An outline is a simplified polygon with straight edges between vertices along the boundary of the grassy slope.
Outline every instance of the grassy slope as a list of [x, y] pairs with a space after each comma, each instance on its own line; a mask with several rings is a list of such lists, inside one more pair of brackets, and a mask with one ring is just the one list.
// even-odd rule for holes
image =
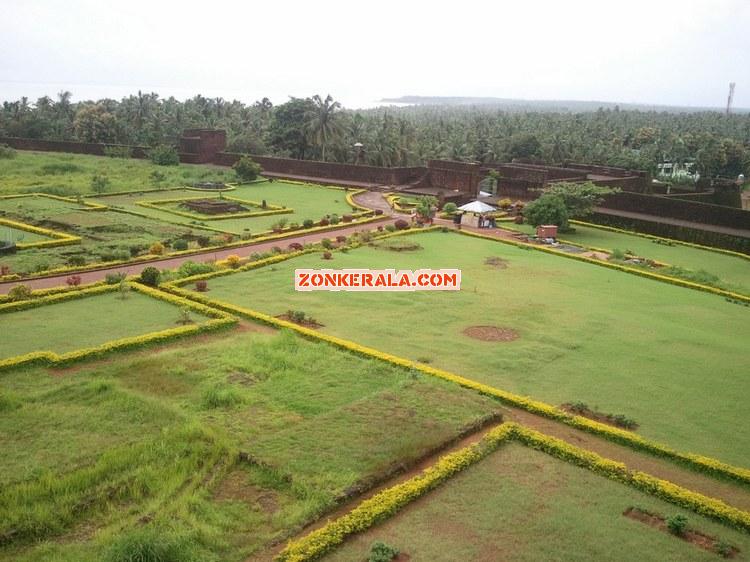
[[[573, 224], [575, 232], [560, 235], [562, 239], [588, 246], [605, 249], [629, 250], [639, 256], [681, 267], [695, 271], [704, 270], [717, 276], [731, 288], [735, 288], [746, 294], [750, 294], [750, 262], [744, 259], [680, 245], [670, 246], [655, 243], [646, 238]], [[510, 225], [505, 224], [501, 226], [523, 231], [530, 234], [536, 231], [531, 225]]]
[[[47, 305], [42, 307], [0, 314], [0, 320], [5, 328], [0, 343], [0, 359], [36, 351], [50, 351], [61, 353], [95, 346], [113, 340], [177, 327], [180, 316], [180, 307], [139, 293], [131, 292], [126, 299], [119, 298], [119, 293], [109, 293]], [[207, 319], [194, 311], [189, 314], [194, 322], [201, 322]]]
[[[744, 466], [750, 465], [750, 433], [741, 422], [744, 405], [736, 399], [750, 393], [750, 360], [745, 350], [750, 331], [748, 309], [710, 295], [563, 258], [452, 234], [432, 233], [412, 237], [423, 250], [399, 253], [367, 248], [337, 254], [324, 267], [347, 268], [420, 268], [459, 267], [464, 272], [461, 292], [381, 293], [294, 293], [293, 270], [299, 267], [323, 267], [320, 255], [309, 255], [267, 268], [210, 280], [208, 296], [277, 315], [290, 309], [303, 310], [325, 325], [324, 331], [412, 359], [430, 359], [432, 364], [517, 393], [524, 394], [555, 404], [581, 400], [605, 412], [626, 414], [641, 424], [640, 433], [681, 449], [704, 453]], [[461, 333], [467, 326], [488, 324], [514, 328], [521, 337], [512, 343], [490, 343], [471, 339]], [[506, 270], [484, 265], [486, 257], [497, 256], [508, 261]]]
[[[152, 181], [149, 177], [152, 171], [157, 170], [167, 176], [162, 185], [171, 186], [183, 185], [198, 181], [229, 181], [235, 177], [229, 168], [201, 165], [157, 166], [146, 160], [113, 158], [75, 154], [16, 151], [16, 158], [0, 160], [0, 195], [16, 193], [45, 192], [60, 195], [67, 195], [92, 193], [91, 179], [94, 174], [106, 174], [110, 182], [108, 191], [138, 190], [153, 187]], [[61, 173], [58, 168], [62, 166], [75, 166], [71, 171]]]
[[[282, 181], [273, 181], [240, 186], [226, 195], [259, 203], [264, 199], [270, 204], [284, 206], [294, 209], [294, 213], [270, 216], [204, 221], [208, 226], [236, 234], [242, 234], [248, 232], [256, 234], [270, 229], [271, 225], [281, 219], [302, 224], [307, 218], [316, 221], [328, 214], [336, 213], [340, 216], [353, 211], [346, 201], [346, 194], [343, 190], [293, 184]], [[102, 197], [95, 200], [107, 205], [119, 206], [157, 218], [161, 218], [190, 225], [195, 224], [195, 219], [175, 215], [166, 211], [136, 206], [135, 201], [167, 199], [200, 196], [198, 192], [186, 190], [174, 190], [161, 192], [121, 196]]]
[[323, 559], [331, 562], [365, 560], [371, 543], [381, 540], [410, 555], [413, 561], [500, 560], [534, 561], [541, 560], [622, 560], [626, 551], [628, 559], [658, 562], [665, 560], [708, 561], [721, 560], [717, 555], [620, 515], [628, 506], [636, 506], [666, 516], [681, 513], [687, 516], [690, 527], [722, 539], [741, 549], [743, 560], [750, 549], [750, 536], [725, 527], [587, 471], [517, 444], [510, 444], [408, 507], [404, 511], [361, 535], [356, 536]]
[[[101, 560], [113, 539], [128, 535], [140, 516], [151, 513], [148, 526], [168, 537], [186, 535], [201, 560], [240, 560], [278, 535], [314, 517], [333, 504], [337, 494], [395, 463], [408, 462], [455, 435], [462, 427], [497, 408], [493, 401], [423, 377], [413, 378], [401, 371], [286, 334], [271, 335], [234, 332], [231, 336], [141, 353], [117, 356], [107, 362], [80, 368], [70, 375], [51, 377], [43, 368], [14, 371], [2, 374], [0, 442], [8, 445], [0, 457], [0, 535], [20, 513], [30, 513], [18, 526], [47, 541], [34, 545], [23, 539], [0, 549], [1, 560]], [[230, 450], [243, 451], [275, 468], [262, 468], [240, 461], [228, 471], [213, 468], [217, 459], [231, 459]], [[89, 466], [101, 466], [101, 473], [79, 490], [76, 486]], [[63, 479], [69, 483], [63, 491], [32, 495], [38, 485], [47, 490]], [[185, 487], [192, 483], [200, 485], [195, 493]], [[107, 499], [108, 490], [119, 490], [113, 498]], [[75, 509], [85, 500], [88, 510]], [[211, 473], [221, 482], [211, 485]]]
[[15, 228], [0, 224], [0, 241], [10, 241], [18, 243], [29, 243], [52, 240], [52, 238], [47, 236]]

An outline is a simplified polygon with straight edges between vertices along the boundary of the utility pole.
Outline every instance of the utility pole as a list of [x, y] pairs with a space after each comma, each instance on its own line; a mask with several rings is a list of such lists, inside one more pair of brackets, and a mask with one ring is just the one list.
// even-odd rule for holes
[[727, 115], [730, 115], [733, 101], [735, 86], [735, 82], [731, 82], [729, 85], [729, 92], [727, 101], [726, 112]]

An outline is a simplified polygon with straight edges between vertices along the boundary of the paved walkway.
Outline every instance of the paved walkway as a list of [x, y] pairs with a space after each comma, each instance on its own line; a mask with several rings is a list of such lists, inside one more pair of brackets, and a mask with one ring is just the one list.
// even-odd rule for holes
[[384, 215], [382, 221], [374, 221], [367, 223], [345, 227], [339, 229], [313, 233], [264, 242], [256, 242], [248, 241], [247, 245], [218, 250], [214, 250], [178, 257], [168, 257], [159, 260], [123, 265], [76, 273], [70, 272], [64, 274], [41, 278], [5, 282], [0, 284], [0, 294], [5, 294], [14, 286], [22, 284], [34, 289], [40, 289], [60, 286], [66, 284], [66, 279], [72, 275], [80, 275], [82, 284], [99, 281], [104, 279], [108, 273], [124, 272], [130, 275], [137, 275], [145, 268], [151, 266], [161, 269], [173, 269], [188, 261], [200, 262], [221, 260], [233, 254], [243, 257], [247, 257], [252, 253], [269, 251], [276, 246], [285, 248], [293, 242], [304, 244], [318, 242], [324, 238], [330, 238], [340, 235], [348, 236], [355, 232], [367, 229], [371, 229], [378, 225], [384, 224], [392, 218]]
[[381, 210], [386, 215], [392, 215], [394, 212], [387, 200], [384, 196], [382, 192], [368, 191], [366, 192], [357, 194], [353, 198], [355, 202], [372, 210]]

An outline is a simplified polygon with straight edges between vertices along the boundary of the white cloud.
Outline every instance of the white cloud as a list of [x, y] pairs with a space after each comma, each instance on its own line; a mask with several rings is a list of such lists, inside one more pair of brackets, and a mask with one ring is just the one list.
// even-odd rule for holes
[[511, 2], [341, 1], [319, 3], [282, 0], [262, 3], [215, 1], [152, 2], [136, 0], [115, 4], [92, 0], [38, 1], [3, 0], [0, 15], [0, 99], [56, 93], [61, 86], [72, 89], [77, 99], [107, 95], [118, 97], [142, 88], [183, 97], [197, 93], [252, 101], [266, 95], [278, 102], [290, 95], [331, 94], [351, 106], [389, 96], [408, 94], [437, 95], [477, 95], [542, 99], [583, 99], [689, 105], [723, 105], [729, 80], [737, 82], [736, 105], [750, 108], [750, 3], [743, 0], [593, 2], [588, 0]]

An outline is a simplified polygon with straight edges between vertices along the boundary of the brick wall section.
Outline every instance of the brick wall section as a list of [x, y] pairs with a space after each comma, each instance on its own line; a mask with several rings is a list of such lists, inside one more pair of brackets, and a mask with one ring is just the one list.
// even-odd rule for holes
[[[380, 185], [403, 185], [413, 183], [419, 180], [428, 170], [424, 167], [410, 167], [388, 168], [358, 165], [272, 157], [255, 155], [249, 156], [260, 165], [264, 171], [280, 175], [317, 178], [375, 184]], [[243, 154], [220, 152], [215, 156], [214, 163], [231, 167]]]
[[429, 176], [429, 182], [432, 187], [451, 189], [456, 189], [464, 193], [474, 196], [478, 193], [478, 185], [482, 178], [481, 173], [481, 165], [478, 163], [471, 163], [442, 160], [429, 160], [427, 169]]
[[208, 129], [188, 129], [183, 132], [183, 136], [180, 140], [179, 147], [181, 161], [188, 163], [209, 163], [214, 161], [216, 154], [223, 151], [226, 147], [226, 131], [222, 130]]
[[53, 152], [63, 152], [104, 156], [104, 149], [107, 147], [126, 147], [132, 149], [132, 157], [137, 158], [146, 158], [148, 147], [123, 145], [107, 143], [88, 143], [65, 141], [54, 141], [38, 139], [33, 139], [13, 137], [0, 137], [0, 144], [5, 144], [15, 149], [22, 150]]
[[608, 209], [619, 210], [641, 213], [658, 217], [665, 217], [706, 224], [741, 229], [750, 230], [750, 212], [740, 209], [664, 197], [627, 192], [621, 192], [606, 197], [604, 202], [601, 206]]

